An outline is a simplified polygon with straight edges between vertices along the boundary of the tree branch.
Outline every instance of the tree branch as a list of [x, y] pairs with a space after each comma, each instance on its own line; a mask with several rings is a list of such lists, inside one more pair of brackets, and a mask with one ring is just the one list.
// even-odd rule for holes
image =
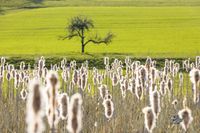
[[108, 33], [104, 38], [102, 38], [97, 35], [93, 38], [95, 39], [89, 39], [89, 40], [85, 42], [84, 46], [91, 42], [96, 44], [100, 44], [103, 43], [107, 44], [111, 43], [113, 38], [114, 38], [114, 35], [112, 33]]
[[66, 36], [60, 36], [59, 38], [63, 40], [68, 39], [70, 40], [71, 39], [74, 37], [79, 36], [78, 34], [70, 34]]

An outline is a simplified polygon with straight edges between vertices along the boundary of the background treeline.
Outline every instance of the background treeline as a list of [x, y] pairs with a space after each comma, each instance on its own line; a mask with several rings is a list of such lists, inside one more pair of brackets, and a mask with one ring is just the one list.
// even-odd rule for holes
[[0, 0], [0, 3], [1, 7], [6, 8], [27, 8], [40, 7], [59, 6], [199, 6], [200, 4], [200, 0], [152, 0], [110, 0], [70, 0]]
[[[89, 64], [91, 70], [94, 66], [95, 67], [99, 69], [105, 69], [104, 62], [104, 58], [102, 57], [95, 57], [97, 56], [86, 58], [88, 57], [84, 58], [68, 57], [59, 57], [61, 56], [55, 57], [46, 57], [45, 55], [46, 63], [46, 67], [49, 68], [52, 66], [50, 65], [59, 64], [63, 58], [66, 58], [68, 62], [68, 65], [72, 60], [76, 60], [77, 66], [78, 67], [80, 67], [83, 62], [87, 60]], [[34, 66], [38, 61], [40, 57], [36, 58], [27, 57], [29, 58], [23, 57], [7, 57], [6, 60], [9, 64], [14, 64], [16, 68], [19, 68], [21, 62], [24, 61], [26, 65], [30, 64], [30, 65], [33, 69]], [[152, 58], [156, 60], [157, 64], [156, 64], [158, 68], [159, 68], [163, 67], [165, 62], [165, 58]], [[116, 58], [120, 60], [124, 61], [126, 57], [119, 56], [114, 58], [113, 56], [107, 56], [109, 57], [111, 62], [113, 62]], [[141, 61], [141, 63], [145, 63], [146, 59], [146, 57], [142, 58], [129, 57], [134, 61], [135, 60]], [[176, 60], [176, 62], [182, 64], [182, 61], [187, 58], [167, 58], [169, 59]], [[191, 61], [194, 61], [194, 59], [191, 59]], [[182, 69], [182, 65], [181, 68], [179, 69]]]

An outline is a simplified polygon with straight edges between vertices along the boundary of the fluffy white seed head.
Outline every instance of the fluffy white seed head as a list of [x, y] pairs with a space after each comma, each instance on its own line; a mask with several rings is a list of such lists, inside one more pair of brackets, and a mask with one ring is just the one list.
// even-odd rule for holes
[[148, 107], [143, 108], [142, 112], [144, 113], [144, 117], [145, 121], [144, 119], [145, 128], [149, 131], [148, 132], [152, 133], [152, 132], [156, 125], [156, 117], [152, 109], [153, 108], [146, 106]]
[[152, 109], [155, 114], [155, 115], [157, 118], [161, 110], [160, 103], [160, 95], [158, 91], [156, 90], [154, 90], [150, 95], [150, 102]]
[[69, 102], [69, 98], [67, 94], [68, 93], [62, 93], [60, 96], [59, 103], [60, 111], [60, 115], [62, 120], [66, 120], [68, 116], [68, 112]]
[[75, 93], [77, 94], [72, 95], [69, 106], [68, 114], [69, 112], [68, 119], [68, 123], [67, 128], [70, 133], [80, 133], [82, 128], [82, 108], [81, 110], [82, 106], [82, 98], [80, 94], [79, 93]]
[[114, 105], [112, 101], [110, 100], [112, 99], [106, 99], [103, 101], [103, 105], [105, 110], [105, 115], [107, 119], [111, 119], [111, 118], [113, 115], [114, 109]]
[[27, 110], [26, 114], [27, 132], [30, 133], [39, 133], [43, 132], [45, 128], [44, 127], [43, 119], [44, 115], [44, 108], [43, 110], [44, 104], [44, 94], [40, 86], [40, 82], [34, 79], [34, 80], [31, 81], [29, 85], [29, 91], [27, 101]]
[[193, 119], [191, 110], [189, 108], [185, 108], [181, 110], [178, 112], [179, 117], [183, 120], [182, 121], [180, 124], [183, 129], [183, 130], [187, 131], [187, 129], [188, 129], [190, 124], [192, 123]]

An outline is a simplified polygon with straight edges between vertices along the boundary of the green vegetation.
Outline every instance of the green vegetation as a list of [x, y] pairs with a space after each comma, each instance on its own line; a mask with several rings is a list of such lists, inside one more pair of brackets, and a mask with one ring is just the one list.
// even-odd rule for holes
[[52, 7], [52, 6], [56, 7], [61, 6], [199, 6], [200, 4], [200, 0], [42, 0], [42, 5], [35, 5], [35, 2], [33, 1], [41, 1], [41, 0], [0, 0], [0, 5], [5, 6], [3, 7], [14, 8], [32, 7], [35, 6]]
[[66, 25], [71, 17], [78, 15], [85, 15], [93, 19], [96, 26], [95, 28], [100, 35], [104, 35], [109, 30], [116, 35], [111, 45], [107, 46], [102, 45], [100, 46], [88, 45], [86, 52], [92, 54], [104, 55], [104, 53], [117, 54], [134, 55], [132, 56], [143, 57], [148, 55], [155, 57], [185, 57], [198, 55], [200, 48], [200, 37], [199, 39], [200, 31], [200, 19], [199, 15], [200, 9], [199, 7], [60, 7], [56, 8], [44, 8], [20, 11], [13, 11], [0, 16], [0, 54], [3, 55], [13, 56], [24, 55], [42, 55], [53, 56], [68, 55], [81, 56], [80, 51], [80, 40], [63, 41], [58, 39], [60, 35], [65, 34]]

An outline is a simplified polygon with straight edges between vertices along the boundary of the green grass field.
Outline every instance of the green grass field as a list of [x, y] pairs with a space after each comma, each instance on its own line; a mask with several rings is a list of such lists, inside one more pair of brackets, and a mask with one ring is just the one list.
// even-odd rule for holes
[[11, 56], [22, 55], [61, 55], [76, 54], [80, 52], [80, 45], [78, 40], [58, 40], [58, 36], [66, 34], [65, 28], [70, 18], [76, 15], [84, 15], [93, 19], [96, 25], [94, 32], [103, 35], [108, 31], [112, 31], [116, 36], [112, 44], [108, 46], [103, 45], [97, 46], [91, 44], [86, 47], [86, 52], [93, 54], [111, 53], [130, 54], [136, 56], [145, 56], [147, 55], [159, 57], [183, 57], [199, 55], [200, 53], [200, 7], [57, 7], [51, 8], [44, 8], [28, 10], [22, 10], [12, 11], [0, 16], [0, 55], [7, 55]]
[[41, 6], [46, 7], [69, 6], [200, 6], [200, 0], [40, 0], [43, 1], [41, 5], [41, 3], [37, 4], [35, 4], [32, 2], [30, 1], [37, 1], [35, 0], [0, 0], [0, 5], [4, 7], [11, 8], [21, 8], [26, 7]]

